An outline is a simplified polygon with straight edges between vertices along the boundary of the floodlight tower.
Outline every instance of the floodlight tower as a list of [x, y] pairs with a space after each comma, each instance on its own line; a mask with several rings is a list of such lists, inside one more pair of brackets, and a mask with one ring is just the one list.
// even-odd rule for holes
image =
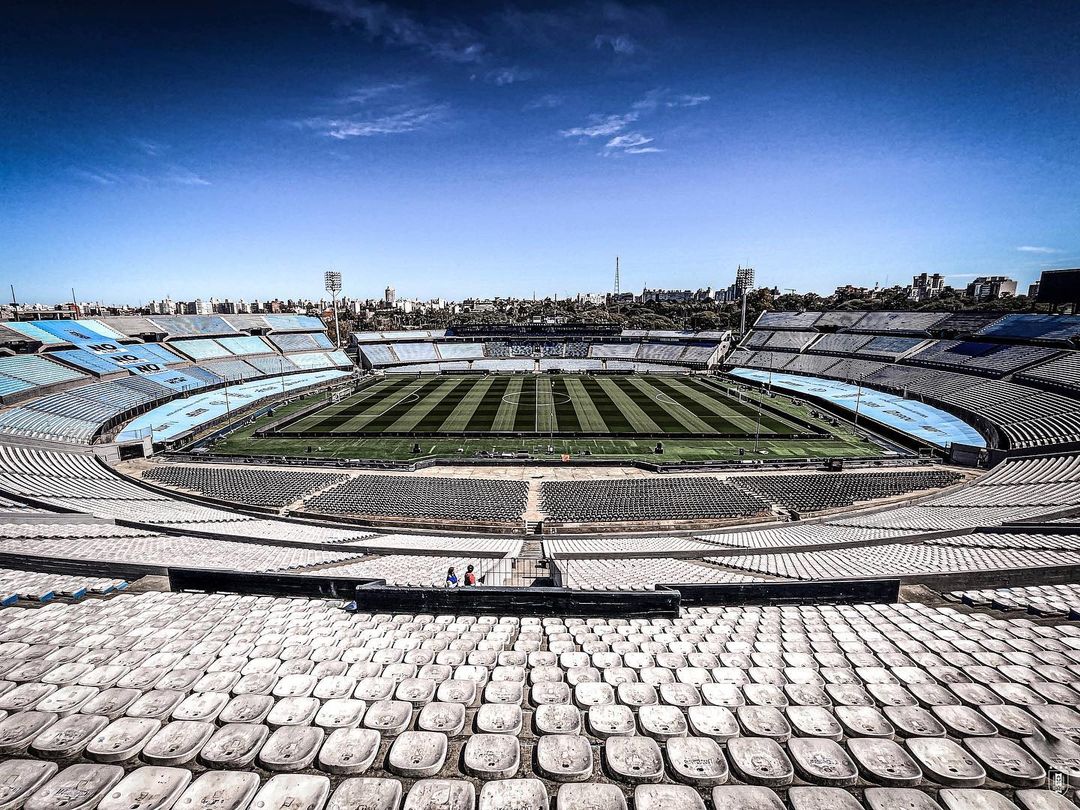
[[335, 346], [339, 349], [341, 345], [337, 301], [337, 297], [342, 289], [342, 274], [337, 271], [328, 270], [324, 274], [324, 282], [325, 290], [332, 295], [334, 319], [335, 321]]

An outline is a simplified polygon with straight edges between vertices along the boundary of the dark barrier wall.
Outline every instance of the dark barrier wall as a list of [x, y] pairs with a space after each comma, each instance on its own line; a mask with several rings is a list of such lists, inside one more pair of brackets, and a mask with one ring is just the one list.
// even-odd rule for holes
[[170, 568], [169, 573], [171, 591], [190, 590], [293, 597], [352, 599], [357, 587], [376, 582], [384, 585], [383, 580], [305, 576], [269, 573], [247, 573], [198, 569]]
[[721, 584], [684, 584], [657, 586], [679, 590], [683, 606], [708, 605], [768, 605], [797, 603], [802, 604], [848, 602], [865, 602], [896, 603], [899, 598], [900, 580], [896, 579], [857, 580], [828, 580], [808, 582], [776, 582]]
[[172, 568], [169, 572], [172, 591], [188, 590], [296, 597], [356, 599], [360, 611], [422, 613], [433, 612], [461, 614], [490, 613], [547, 616], [607, 616], [642, 617], [653, 616], [676, 617], [679, 609], [679, 594], [673, 590], [642, 593], [612, 592], [582, 592], [559, 588], [480, 587], [453, 589], [430, 587], [387, 587], [384, 580], [334, 578], [279, 574], [245, 574], [235, 572]]
[[384, 580], [321, 577], [281, 574], [250, 574], [192, 569], [170, 569], [172, 590], [219, 591], [248, 594], [355, 599], [361, 612], [445, 613], [460, 614], [481, 613], [546, 616], [619, 616], [624, 617], [677, 616], [681, 605], [761, 605], [794, 603], [861, 602], [895, 603], [899, 596], [900, 579], [852, 581], [787, 582], [658, 585], [656, 590], [643, 592], [607, 591], [578, 591], [556, 587], [479, 587], [450, 589], [438, 587], [387, 587]]
[[507, 615], [554, 616], [563, 617], [678, 617], [680, 598], [678, 592], [660, 590], [642, 593], [590, 591], [586, 592], [559, 588], [512, 588], [482, 586], [474, 588], [393, 588], [375, 585], [357, 588], [356, 597], [359, 610], [387, 612], [391, 611], [458, 614], [487, 613]]

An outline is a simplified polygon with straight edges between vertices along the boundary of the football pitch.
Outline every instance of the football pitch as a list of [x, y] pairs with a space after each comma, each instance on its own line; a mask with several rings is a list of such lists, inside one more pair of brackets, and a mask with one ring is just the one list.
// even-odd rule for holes
[[672, 438], [683, 437], [740, 438], [750, 436], [777, 438], [805, 438], [822, 435], [820, 428], [794, 416], [759, 407], [755, 399], [735, 397], [723, 385], [702, 378], [649, 375], [618, 376], [566, 375], [469, 375], [426, 377], [389, 375], [345, 399], [279, 425], [271, 434], [277, 437], [451, 437], [511, 436]]

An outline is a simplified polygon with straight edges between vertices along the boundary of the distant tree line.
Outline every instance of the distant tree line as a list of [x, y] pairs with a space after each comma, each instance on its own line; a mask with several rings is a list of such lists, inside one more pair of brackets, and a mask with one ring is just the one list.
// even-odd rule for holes
[[[495, 310], [458, 313], [442, 310], [407, 313], [397, 310], [379, 310], [369, 317], [342, 316], [342, 331], [384, 331], [406, 329], [443, 329], [458, 325], [495, 325], [527, 322], [535, 318], [552, 319], [571, 325], [613, 324], [630, 329], [681, 330], [738, 330], [740, 322], [740, 304], [713, 301], [628, 303], [613, 305], [584, 304], [569, 300], [503, 301]], [[910, 301], [905, 287], [882, 289], [872, 298], [788, 293], [774, 296], [772, 290], [761, 288], [747, 294], [747, 325], [751, 326], [761, 312], [821, 310], [866, 311], [886, 310], [907, 311], [975, 311], [1008, 313], [1035, 309], [1035, 303], [1025, 295], [975, 303], [961, 291], [948, 288], [939, 296], [927, 302]]]

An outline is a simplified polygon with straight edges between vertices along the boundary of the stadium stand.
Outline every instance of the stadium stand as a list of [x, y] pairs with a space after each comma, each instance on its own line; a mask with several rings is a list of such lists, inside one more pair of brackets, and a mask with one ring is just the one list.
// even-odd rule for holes
[[319, 333], [296, 333], [272, 334], [267, 337], [277, 349], [283, 353], [306, 351], [313, 351], [333, 348], [333, 344], [325, 334]]
[[245, 356], [244, 361], [265, 375], [284, 374], [303, 370], [287, 356], [272, 354], [259, 356]]
[[1041, 616], [1064, 616], [1074, 619], [1080, 616], [1080, 584], [1063, 584], [954, 591], [950, 594], [952, 598], [974, 607], [991, 607], [997, 610], [1008, 611], [1023, 610]]
[[216, 499], [263, 506], [283, 507], [316, 491], [344, 481], [348, 477], [342, 474], [298, 471], [285, 471], [255, 470], [210, 466], [163, 465], [154, 467], [143, 476], [147, 479], [202, 494]]
[[107, 578], [66, 575], [0, 568], [0, 607], [6, 607], [21, 599], [27, 601], [46, 602], [58, 597], [81, 599], [89, 593], [103, 595], [125, 589], [128, 583], [123, 580]]
[[552, 558], [581, 557], [601, 557], [612, 554], [628, 554], [644, 556], [667, 556], [674, 553], [697, 552], [707, 552], [716, 549], [713, 544], [696, 538], [676, 536], [668, 537], [594, 537], [583, 538], [554, 536], [544, 539], [544, 552]]
[[444, 360], [463, 360], [480, 359], [484, 357], [484, 345], [479, 343], [444, 343], [435, 345], [439, 356]]
[[86, 379], [86, 375], [50, 361], [46, 357], [35, 355], [18, 355], [7, 357], [0, 357], [0, 373], [5, 393], [13, 393], [34, 388], [64, 384]]
[[218, 358], [225, 358], [233, 356], [232, 352], [216, 340], [212, 339], [191, 339], [172, 342], [170, 345], [197, 362]]
[[259, 370], [245, 361], [238, 358], [226, 359], [207, 360], [200, 363], [201, 368], [216, 375], [221, 379], [229, 381], [247, 380], [264, 376]]
[[1012, 549], [965, 548], [927, 544], [900, 544], [832, 550], [737, 556], [725, 556], [714, 561], [728, 567], [743, 571], [804, 580], [918, 576], [937, 573], [981, 572], [1006, 569], [1037, 569], [1041, 567], [1080, 565], [1080, 552], [1059, 552]]
[[815, 332], [803, 331], [771, 331], [755, 329], [743, 344], [743, 348], [763, 348], [796, 351], [802, 351], [819, 335]]
[[813, 327], [823, 313], [822, 312], [763, 312], [756, 323], [754, 328], [771, 329], [805, 330]]
[[622, 522], [675, 519], [691, 520], [732, 518], [759, 515], [769, 511], [768, 504], [759, 496], [744, 491], [723, 480], [711, 477], [673, 477], [640, 479], [567, 481], [544, 481], [541, 486], [541, 508], [553, 522]]
[[728, 480], [742, 488], [751, 491], [776, 504], [803, 512], [810, 512], [849, 506], [859, 501], [873, 500], [948, 486], [962, 480], [962, 476], [956, 472], [945, 470], [908, 471], [820, 474], [804, 476], [791, 475], [734, 477]]
[[222, 337], [217, 342], [230, 353], [237, 356], [260, 355], [274, 353], [274, 349], [261, 338], [256, 336]]
[[1009, 314], [978, 330], [975, 334], [979, 336], [1070, 345], [1080, 336], [1080, 315]]
[[635, 359], [640, 348], [640, 343], [612, 344], [605, 344], [597, 343], [590, 346], [589, 353], [589, 357], [597, 359]]
[[1050, 361], [1016, 373], [1015, 378], [1042, 388], [1062, 391], [1069, 394], [1080, 394], [1080, 352], [1070, 352]]
[[505, 584], [506, 568], [501, 565], [502, 557], [492, 557], [475, 554], [468, 556], [440, 556], [397, 554], [327, 567], [314, 572], [315, 576], [336, 577], [354, 577], [386, 580], [386, 584], [401, 587], [444, 586], [448, 568], [452, 567], [462, 576], [468, 565], [473, 564], [477, 578], [483, 578], [483, 585], [496, 586]]
[[[494, 617], [490, 623], [455, 616], [340, 614], [326, 601], [276, 598], [258, 600], [226, 594], [150, 593], [35, 609], [11, 608], [12, 664], [23, 676], [4, 696], [3, 730], [21, 754], [4, 764], [13, 800], [31, 810], [60, 806], [74, 791], [91, 802], [115, 796], [115, 806], [197, 806], [341, 808], [472, 808], [622, 807], [631, 792], [636, 810], [654, 810], [676, 801], [696, 806], [757, 808], [812, 807], [866, 807], [1004, 807], [1007, 794], [1028, 810], [1063, 806], [1045, 786], [1046, 772], [1071, 745], [1060, 734], [1072, 722], [1074, 693], [1056, 667], [1029, 660], [1014, 664], [1002, 654], [1010, 645], [1072, 649], [1075, 637], [1065, 626], [1034, 633], [1029, 623], [919, 604], [727, 609], [719, 615], [696, 609], [675, 621]], [[96, 648], [91, 664], [52, 661], [35, 667], [32, 640], [43, 624], [68, 630], [74, 646]], [[179, 635], [204, 644], [197, 655], [125, 649], [125, 634], [167, 644]], [[651, 639], [649, 651], [595, 649], [591, 636], [617, 629]], [[726, 640], [736, 627], [747, 652], [727, 652], [719, 641], [685, 651], [671, 634], [685, 630]], [[280, 643], [255, 648], [245, 639], [288, 627]], [[795, 649], [761, 653], [781, 629]], [[328, 634], [345, 633], [348, 645], [324, 643]], [[962, 677], [964, 666], [984, 677], [986, 684]], [[423, 644], [437, 633], [449, 648]], [[113, 765], [117, 749], [133, 767]]]
[[958, 369], [991, 376], [1001, 377], [1028, 366], [1043, 362], [1055, 356], [1057, 352], [1052, 349], [1029, 346], [1015, 346], [967, 341], [949, 341], [941, 340], [907, 357], [904, 362], [944, 368]]
[[874, 311], [865, 313], [854, 325], [848, 328], [853, 332], [866, 333], [900, 333], [929, 336], [929, 330], [942, 322], [948, 317], [948, 313], [922, 312], [896, 312]]
[[883, 336], [874, 338], [853, 351], [856, 355], [894, 361], [909, 354], [924, 343], [922, 339], [898, 336]]
[[457, 520], [485, 520], [501, 522], [519, 522], [525, 507], [527, 488], [524, 482], [493, 479], [360, 475], [307, 499], [303, 510], [315, 514], [398, 516], [404, 518], [443, 518]]
[[[1068, 625], [1034, 628], [1030, 622], [919, 604], [738, 607], [716, 612], [693, 608], [677, 620], [342, 614], [326, 601], [192, 593], [146, 593], [32, 609], [8, 608], [8, 655], [19, 682], [0, 696], [6, 714], [0, 729], [16, 754], [2, 765], [11, 801], [30, 810], [61, 807], [75, 794], [89, 807], [113, 807], [398, 808], [622, 808], [629, 792], [636, 810], [656, 810], [674, 803], [721, 808], [984, 807], [1062, 808], [1069, 802], [1046, 788], [1047, 772], [1070, 752], [1075, 696], [1067, 666], [1035, 657], [1075, 650], [1076, 635]], [[63, 650], [93, 649], [88, 663], [43, 659], [35, 639], [48, 630], [64, 632]], [[595, 638], [628, 634], [641, 639], [615, 650]], [[1016, 648], [1033, 651], [1017, 661]]]
[[854, 311], [840, 311], [839, 310], [824, 313], [814, 321], [813, 327], [820, 331], [848, 329], [854, 326], [861, 320], [865, 313]]
[[855, 352], [875, 339], [871, 336], [854, 334], [836, 333], [829, 333], [821, 336], [807, 351], [816, 354], [832, 354], [847, 355]]
[[565, 586], [575, 590], [653, 590], [660, 584], [699, 583], [723, 584], [764, 581], [763, 578], [743, 575], [724, 570], [703, 562], [666, 557], [651, 557], [645, 558], [619, 559], [595, 558], [587, 559], [563, 559], [558, 563]]
[[157, 534], [147, 532], [134, 536], [107, 538], [57, 538], [41, 539], [25, 537], [0, 539], [0, 554], [26, 555], [56, 560], [111, 562], [160, 567], [189, 567], [196, 563], [200, 568], [258, 572], [281, 571], [354, 559], [363, 555], [360, 551], [329, 551], [208, 538]]
[[403, 362], [434, 362], [440, 359], [436, 351], [433, 343], [396, 343], [394, 346], [394, 353]]
[[[1080, 401], [1067, 396], [1075, 390], [1069, 374], [1075, 373], [1073, 354], [1061, 355], [1047, 344], [1066, 342], [1080, 321], [1064, 316], [1006, 316], [987, 325], [985, 318], [966, 314], [876, 312], [863, 314], [851, 331], [822, 335], [805, 350], [812, 355], [842, 355], [846, 359], [834, 360], [790, 352], [737, 349], [723, 362], [727, 368], [770, 369], [853, 382], [890, 390], [964, 414], [988, 438], [990, 448], [1022, 450], [1080, 441]], [[786, 317], [797, 313], [764, 313], [743, 345], [766, 345], [778, 323], [789, 323]], [[989, 340], [942, 339], [925, 343], [907, 335], [954, 334], [974, 327]], [[1018, 345], [1004, 340], [1031, 340], [1045, 345]]]
[[369, 365], [376, 368], [399, 363], [400, 359], [396, 354], [391, 346], [387, 344], [362, 344], [360, 350], [362, 355]]
[[147, 319], [168, 337], [192, 337], [226, 335], [236, 334], [238, 330], [231, 325], [223, 318], [219, 316], [203, 315], [191, 316], [151, 316]]

